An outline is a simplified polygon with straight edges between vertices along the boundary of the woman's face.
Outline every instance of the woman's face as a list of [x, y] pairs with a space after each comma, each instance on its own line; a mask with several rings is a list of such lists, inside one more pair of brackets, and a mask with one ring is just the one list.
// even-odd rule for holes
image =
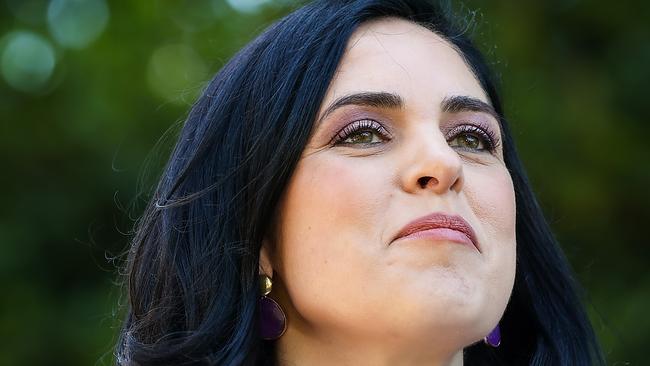
[[[493, 114], [485, 93], [459, 53], [449, 43], [427, 29], [404, 20], [386, 19], [364, 24], [354, 34], [324, 100], [312, 135], [282, 199], [275, 234], [265, 243], [274, 278], [273, 293], [287, 313], [289, 327], [285, 336], [312, 334], [360, 339], [442, 343], [461, 348], [483, 338], [499, 321], [512, 290], [515, 272], [515, 199], [511, 178], [503, 160], [499, 123]], [[433, 213], [432, 220], [403, 232], [409, 223]], [[475, 234], [468, 233], [461, 221], [444, 217], [462, 217]]]

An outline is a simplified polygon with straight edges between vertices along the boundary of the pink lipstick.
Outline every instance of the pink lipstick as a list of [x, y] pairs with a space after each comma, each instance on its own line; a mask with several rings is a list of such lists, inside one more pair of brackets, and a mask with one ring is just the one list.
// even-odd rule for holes
[[448, 215], [440, 213], [434, 213], [421, 217], [409, 223], [401, 229], [394, 240], [412, 238], [424, 238], [433, 240], [448, 241], [471, 245], [480, 250], [475, 233], [470, 224], [458, 215]]

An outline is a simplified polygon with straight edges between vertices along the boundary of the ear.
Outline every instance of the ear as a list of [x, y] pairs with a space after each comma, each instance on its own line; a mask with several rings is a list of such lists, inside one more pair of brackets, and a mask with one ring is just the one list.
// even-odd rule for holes
[[271, 258], [271, 243], [267, 239], [263, 239], [260, 250], [259, 263], [259, 274], [264, 274], [271, 278], [273, 277], [273, 268]]

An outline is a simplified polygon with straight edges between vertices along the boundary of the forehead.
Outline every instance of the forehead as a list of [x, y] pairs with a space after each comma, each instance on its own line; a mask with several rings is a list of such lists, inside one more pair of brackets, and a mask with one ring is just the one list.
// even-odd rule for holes
[[440, 36], [425, 28], [412, 22], [396, 18], [386, 18], [362, 24], [351, 36], [344, 55], [326, 96], [324, 106], [329, 101], [341, 96], [360, 91], [379, 91], [392, 92], [402, 96], [407, 105], [425, 103], [433, 106], [449, 95], [466, 95], [488, 102], [486, 95], [472, 72], [454, 46]]

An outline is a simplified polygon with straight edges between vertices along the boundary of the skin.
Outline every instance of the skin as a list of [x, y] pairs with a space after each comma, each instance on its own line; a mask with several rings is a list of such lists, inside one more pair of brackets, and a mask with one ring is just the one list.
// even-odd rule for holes
[[[348, 47], [321, 107], [320, 116], [282, 200], [274, 232], [264, 240], [260, 258], [260, 271], [274, 278], [271, 296], [279, 302], [288, 317], [288, 331], [277, 341], [279, 365], [462, 365], [462, 349], [484, 338], [498, 324], [511, 294], [515, 275], [515, 198], [511, 178], [504, 164], [500, 144], [492, 151], [481, 149], [487, 144], [470, 133], [448, 134], [456, 127], [474, 123], [492, 129], [499, 140], [499, 122], [487, 112], [466, 110], [448, 111], [440, 105], [451, 96], [467, 96], [489, 104], [486, 94], [458, 52], [444, 39], [423, 27], [404, 20], [389, 18], [363, 24], [351, 37]], [[426, 237], [396, 241], [392, 240], [407, 223], [433, 212], [462, 216], [474, 229], [479, 247]], [[346, 105], [324, 115], [337, 98], [361, 92], [382, 92], [398, 95], [404, 104], [398, 107]], [[360, 119], [374, 120], [391, 133], [386, 137], [367, 127], [342, 142], [331, 142], [341, 129]]]

